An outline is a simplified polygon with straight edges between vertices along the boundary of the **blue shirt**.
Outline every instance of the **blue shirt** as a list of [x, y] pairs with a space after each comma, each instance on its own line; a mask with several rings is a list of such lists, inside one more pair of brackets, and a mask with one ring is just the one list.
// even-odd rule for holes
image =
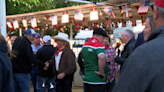
[[[35, 55], [39, 49], [43, 47], [44, 46], [40, 44], [40, 45], [37, 46], [39, 47], [35, 47], [34, 43], [32, 46], [31, 44], [32, 50], [33, 51], [35, 51]], [[34, 64], [31, 65], [34, 66]]]
[[44, 46], [40, 44], [38, 47], [35, 47], [34, 43], [33, 45], [31, 45], [33, 52], [34, 50], [36, 54], [38, 50]]

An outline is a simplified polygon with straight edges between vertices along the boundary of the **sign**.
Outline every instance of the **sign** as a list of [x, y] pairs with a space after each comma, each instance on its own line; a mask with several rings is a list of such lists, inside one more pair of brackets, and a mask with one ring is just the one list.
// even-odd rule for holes
[[33, 28], [37, 27], [37, 25], [36, 18], [31, 18], [31, 25]]
[[64, 13], [62, 16], [62, 21], [60, 22], [64, 23], [68, 23], [69, 21], [69, 14]]
[[90, 14], [90, 20], [98, 20], [99, 19], [98, 16], [98, 11], [91, 11]]
[[14, 19], [13, 22], [14, 29], [20, 28], [19, 27], [18, 21]]
[[51, 17], [52, 23], [52, 25], [57, 25], [58, 24], [57, 21], [57, 16], [56, 15], [52, 15]]
[[79, 20], [83, 20], [83, 15], [82, 10], [76, 10], [75, 12], [74, 19]]
[[27, 21], [28, 20], [24, 19], [22, 21], [24, 27], [29, 27], [27, 25]]
[[112, 7], [105, 7], [103, 10], [104, 12], [110, 16], [112, 12]]

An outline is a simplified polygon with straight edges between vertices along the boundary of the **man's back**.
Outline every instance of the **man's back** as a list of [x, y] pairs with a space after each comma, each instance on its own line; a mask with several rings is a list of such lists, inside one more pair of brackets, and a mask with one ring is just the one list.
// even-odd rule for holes
[[12, 47], [14, 55], [11, 59], [12, 64], [13, 68], [13, 72], [16, 73], [29, 73], [31, 70], [31, 63], [33, 63], [39, 65], [43, 67], [44, 65], [44, 63], [42, 63], [36, 59], [32, 51], [31, 44], [31, 43], [28, 39], [27, 37], [23, 36], [22, 37], [18, 37], [15, 41], [13, 45], [13, 49]]
[[[50, 60], [53, 56], [55, 54], [56, 50], [52, 45], [44, 45], [41, 49], [40, 48], [36, 54], [37, 59], [38, 59], [44, 62], [45, 63], [44, 61], [46, 61]], [[53, 77], [52, 73], [53, 69], [53, 67], [51, 64], [48, 69], [49, 70], [43, 70], [43, 68], [41, 67], [39, 67], [38, 75], [44, 77]]]
[[0, 92], [14, 92], [13, 82], [12, 69], [11, 63], [6, 53], [7, 53], [7, 46], [1, 43], [0, 44]]
[[164, 60], [163, 54], [164, 56], [164, 50], [162, 46], [164, 46], [164, 40], [163, 42], [164, 37], [164, 33], [163, 30], [155, 30], [154, 33], [155, 34], [154, 37], [152, 35], [151, 38], [154, 39], [150, 41], [137, 48], [127, 60], [124, 65], [122, 69], [121, 75], [118, 84], [115, 89], [114, 92], [164, 92], [164, 86], [163, 88], [164, 82]]
[[13, 69], [14, 74], [15, 72], [18, 73], [29, 73], [31, 69], [31, 62], [30, 61], [26, 61], [28, 60], [26, 56], [25, 50], [29, 48], [25, 48], [31, 46], [30, 44], [30, 40], [28, 43], [27, 37], [23, 36], [24, 37], [18, 37], [15, 41], [13, 45], [12, 49], [14, 53], [15, 57], [13, 57], [11, 58]]
[[92, 42], [93, 38], [92, 38], [83, 46], [82, 51], [83, 58], [85, 62], [84, 63], [84, 83], [95, 84], [106, 84], [106, 80], [108, 71], [108, 66], [107, 62], [104, 70], [106, 75], [105, 80], [102, 80], [104, 79], [93, 71], [99, 71], [98, 60], [98, 55], [103, 54], [105, 55], [105, 49], [104, 45], [99, 42], [93, 43]]

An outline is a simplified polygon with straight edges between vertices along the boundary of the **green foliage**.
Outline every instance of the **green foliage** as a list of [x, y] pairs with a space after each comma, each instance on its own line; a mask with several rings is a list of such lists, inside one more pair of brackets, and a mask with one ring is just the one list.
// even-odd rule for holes
[[[7, 33], [10, 33], [12, 37], [13, 36], [19, 36], [19, 29], [12, 30], [8, 30], [7, 28]], [[25, 30], [23, 28], [22, 30], [22, 35], [24, 35], [25, 34]]]
[[60, 30], [59, 29], [55, 30], [54, 31], [54, 27], [53, 29], [48, 29], [47, 31], [47, 35], [53, 36], [57, 35]]
[[[47, 10], [59, 8], [67, 7], [71, 6], [82, 5], [82, 3], [77, 3], [67, 2], [60, 0], [6, 0], [6, 8], [7, 6], [6, 11], [7, 11], [6, 14], [9, 15], [19, 14], [33, 12]], [[107, 0], [86, 0], [89, 1], [93, 1], [97, 2], [98, 1], [98, 2], [102, 1], [106, 1]]]

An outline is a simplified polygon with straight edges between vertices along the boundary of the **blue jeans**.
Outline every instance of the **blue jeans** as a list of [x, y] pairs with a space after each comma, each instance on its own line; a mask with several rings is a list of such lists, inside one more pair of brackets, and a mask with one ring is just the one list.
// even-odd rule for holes
[[110, 84], [110, 82], [106, 84], [106, 92], [112, 92], [114, 87], [115, 87], [116, 82], [115, 84], [115, 78]]
[[37, 74], [38, 70], [37, 67], [32, 67], [31, 74], [32, 83], [33, 83], [34, 92], [38, 92], [36, 90], [36, 82]]
[[54, 77], [45, 77], [37, 76], [37, 83], [36, 84], [37, 92], [45, 92], [46, 88], [47, 85], [48, 88], [48, 92], [55, 92], [55, 82], [56, 76]]
[[85, 92], [85, 87], [83, 82], [83, 92]]
[[30, 73], [13, 73], [13, 80], [14, 88], [14, 92], [30, 92], [30, 84], [31, 78]]

